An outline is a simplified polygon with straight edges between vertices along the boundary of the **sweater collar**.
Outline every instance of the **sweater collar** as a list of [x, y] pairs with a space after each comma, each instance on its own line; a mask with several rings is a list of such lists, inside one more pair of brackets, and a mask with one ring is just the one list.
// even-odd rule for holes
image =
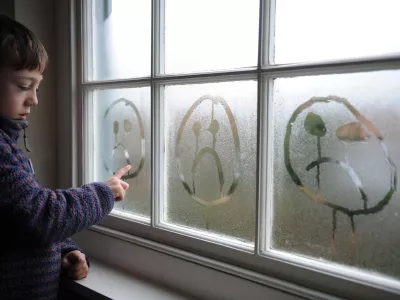
[[28, 122], [26, 121], [20, 121], [11, 119], [11, 118], [0, 115], [0, 129], [1, 129], [15, 141], [17, 141], [19, 137], [20, 131], [24, 129], [28, 126]]

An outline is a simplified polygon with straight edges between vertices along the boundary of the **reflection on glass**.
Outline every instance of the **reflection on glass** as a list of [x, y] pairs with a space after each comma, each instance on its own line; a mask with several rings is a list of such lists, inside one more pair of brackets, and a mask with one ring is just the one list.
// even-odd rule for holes
[[400, 210], [400, 196], [397, 192], [397, 168], [400, 162], [400, 144], [398, 139], [400, 110], [399, 101], [400, 87], [397, 83], [400, 79], [400, 71], [382, 71], [378, 72], [276, 79], [274, 84], [273, 115], [273, 124], [274, 164], [270, 176], [273, 176], [273, 192], [274, 196], [272, 246], [274, 248], [312, 257], [321, 258], [385, 273], [394, 276], [400, 276], [399, 254], [392, 251], [400, 246], [397, 237], [397, 226]]
[[126, 78], [150, 76], [151, 46], [151, 1], [145, 0], [119, 0], [117, 1], [92, 1], [93, 5], [93, 14], [92, 16], [93, 28], [92, 44], [93, 54], [88, 57], [93, 59], [92, 71], [93, 75], [88, 79], [99, 80], [119, 79]]
[[150, 216], [151, 183], [150, 140], [150, 88], [144, 88], [119, 89], [101, 90], [95, 91], [93, 96], [94, 120], [93, 126], [94, 150], [94, 172], [95, 180], [104, 181], [114, 174], [121, 168], [128, 164], [132, 166], [131, 170], [123, 178], [130, 186], [124, 201], [115, 204], [115, 208], [121, 210], [144, 216]]
[[166, 214], [164, 221], [236, 238], [241, 240], [253, 242], [255, 229], [257, 119], [256, 82], [238, 82], [203, 84], [165, 87], [165, 124], [166, 147], [165, 168], [166, 172], [164, 209]]
[[395, 53], [400, 53], [400, 39], [398, 33], [400, 26], [400, 19], [398, 15], [400, 8], [400, 0], [381, 0], [378, 5], [376, 0], [328, 0], [324, 1], [316, 0], [276, 0], [275, 33], [275, 48], [274, 63], [280, 64], [302, 62], [363, 57]]
[[257, 66], [258, 20], [259, 0], [239, 0], [235, 1], [229, 0], [165, 0], [165, 73], [184, 73]]

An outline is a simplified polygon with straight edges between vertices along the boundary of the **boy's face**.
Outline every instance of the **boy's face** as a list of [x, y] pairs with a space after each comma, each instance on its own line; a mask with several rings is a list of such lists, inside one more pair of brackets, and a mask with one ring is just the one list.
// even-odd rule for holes
[[6, 69], [0, 70], [0, 114], [13, 119], [26, 120], [30, 112], [30, 108], [38, 104], [37, 94], [40, 83], [42, 79], [42, 74], [38, 71], [22, 70], [18, 71]]

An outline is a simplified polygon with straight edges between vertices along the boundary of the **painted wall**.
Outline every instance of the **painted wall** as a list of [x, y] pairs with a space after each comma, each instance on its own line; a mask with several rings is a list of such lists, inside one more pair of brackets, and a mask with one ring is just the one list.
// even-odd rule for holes
[[57, 128], [56, 123], [56, 110], [57, 106], [56, 99], [56, 67], [54, 17], [54, 1], [50, 0], [15, 0], [15, 19], [22, 23], [33, 31], [43, 43], [49, 55], [50, 59], [48, 67], [44, 76], [44, 80], [41, 85], [39, 91], [39, 105], [31, 110], [30, 123], [27, 133], [29, 142], [33, 151], [29, 156], [32, 160], [37, 178], [43, 186], [54, 189], [57, 184], [57, 149], [56, 132]]
[[15, 12], [14, 4], [14, 0], [2, 0], [0, 3], [0, 14], [3, 14], [8, 16], [14, 18]]

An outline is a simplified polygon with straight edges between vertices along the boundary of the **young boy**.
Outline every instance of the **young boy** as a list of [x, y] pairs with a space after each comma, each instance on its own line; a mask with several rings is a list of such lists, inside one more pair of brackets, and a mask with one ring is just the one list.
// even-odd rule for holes
[[44, 47], [31, 31], [21, 24], [5, 16], [0, 16], [0, 234], [2, 241], [0, 248], [0, 299], [56, 299], [61, 272], [64, 272], [74, 279], [80, 279], [87, 276], [88, 266], [85, 256], [69, 237], [103, 219], [113, 208], [114, 200], [122, 200], [129, 185], [120, 179], [131, 167], [126, 166], [104, 183], [91, 183], [75, 189], [61, 190], [52, 190], [41, 187], [35, 178], [32, 166], [21, 150], [16, 146], [21, 130], [23, 130], [25, 146], [29, 152], [24, 131], [28, 124], [27, 119], [32, 107], [38, 105], [37, 92], [48, 58]]

